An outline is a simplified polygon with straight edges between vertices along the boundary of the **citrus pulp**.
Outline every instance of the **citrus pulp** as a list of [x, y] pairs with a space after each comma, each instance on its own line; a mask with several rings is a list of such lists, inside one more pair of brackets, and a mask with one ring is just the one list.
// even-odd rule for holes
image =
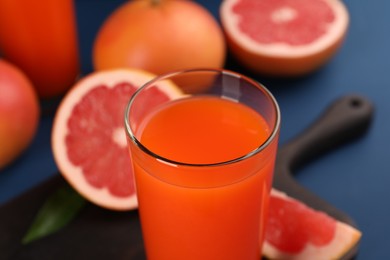
[[361, 236], [361, 232], [355, 228], [344, 223], [338, 221], [324, 213], [310, 208], [299, 201], [288, 196], [280, 191], [273, 189], [270, 196], [269, 218], [266, 230], [265, 241], [263, 247], [263, 255], [270, 259], [321, 259], [325, 260], [332, 259], [339, 259], [347, 252], [357, 244]]
[[[127, 210], [136, 208], [137, 204], [131, 164], [124, 127], [124, 113], [125, 107], [131, 96], [141, 85], [154, 78], [153, 74], [141, 70], [119, 69], [114, 70], [95, 72], [80, 80], [68, 93], [61, 102], [54, 119], [52, 134], [52, 149], [56, 163], [61, 173], [65, 178], [79, 193], [92, 202], [105, 208], [117, 210]], [[172, 83], [170, 90], [163, 92], [158, 86], [147, 92], [154, 98], [147, 98], [156, 104], [169, 100], [180, 92]], [[145, 108], [152, 104], [144, 103]]]
[[341, 46], [348, 28], [349, 14], [343, 2], [339, 0], [224, 0], [220, 7], [221, 22], [227, 37], [229, 48], [234, 56], [246, 67], [255, 72], [272, 76], [301, 76], [313, 71], [327, 62]]

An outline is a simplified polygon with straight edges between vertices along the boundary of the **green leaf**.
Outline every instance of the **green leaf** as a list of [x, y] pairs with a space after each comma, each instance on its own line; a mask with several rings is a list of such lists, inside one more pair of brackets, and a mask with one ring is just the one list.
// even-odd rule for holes
[[83, 207], [86, 203], [86, 200], [81, 196], [73, 189], [68, 185], [67, 185], [60, 188], [52, 195], [48, 198], [38, 212], [26, 235], [22, 238], [22, 243], [26, 244], [43, 237], [53, 233], [57, 231], [68, 224], [77, 214]]

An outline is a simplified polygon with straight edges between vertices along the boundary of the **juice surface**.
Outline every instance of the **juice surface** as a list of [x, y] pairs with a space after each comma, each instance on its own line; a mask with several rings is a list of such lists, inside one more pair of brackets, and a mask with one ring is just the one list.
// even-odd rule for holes
[[170, 104], [157, 112], [147, 120], [147, 124], [142, 130], [141, 141], [148, 149], [161, 156], [174, 161], [195, 164], [204, 164], [217, 163], [231, 160], [243, 156], [259, 147], [269, 136], [269, 128], [267, 124], [261, 116], [253, 110], [246, 106], [229, 100], [218, 99], [213, 97], [205, 96], [206, 97], [191, 98], [180, 100]]
[[[263, 228], [266, 215], [276, 149], [276, 142], [264, 151], [233, 165], [192, 167], [169, 164], [146, 158], [141, 150], [132, 147], [132, 151], [139, 204], [139, 210], [148, 260], [202, 259], [247, 260], [261, 259], [260, 245], [263, 238]], [[187, 163], [204, 164], [228, 161], [243, 156], [252, 151], [266, 140], [270, 133], [270, 128], [262, 117], [250, 108], [238, 103], [206, 96], [182, 99], [166, 105], [146, 119], [139, 129], [139, 138], [148, 149], [168, 159]], [[206, 184], [211, 178], [213, 185]], [[205, 186], [201, 187], [204, 179]]]
[[23, 70], [32, 81], [40, 96], [45, 98], [55, 96], [63, 93], [72, 86], [80, 72], [76, 24], [73, 0], [0, 0], [0, 48], [3, 55], [10, 61]]

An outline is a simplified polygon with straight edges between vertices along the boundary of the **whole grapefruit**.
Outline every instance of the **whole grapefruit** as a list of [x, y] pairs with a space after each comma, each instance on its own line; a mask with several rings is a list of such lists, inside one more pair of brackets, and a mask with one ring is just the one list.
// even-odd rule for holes
[[243, 65], [254, 72], [266, 75], [288, 77], [305, 75], [317, 69], [326, 63], [335, 54], [342, 44], [348, 28], [349, 18], [348, 11], [342, 1], [338, 0], [224, 0], [220, 7], [221, 22], [227, 38], [229, 48], [238, 61]]
[[30, 144], [35, 135], [38, 126], [39, 120], [40, 109], [38, 97], [31, 82], [23, 72], [19, 68], [5, 60], [0, 59], [0, 170], [15, 160]]
[[128, 67], [142, 69], [158, 75], [171, 71], [199, 67], [209, 67], [220, 68], [224, 65], [226, 53], [225, 41], [222, 29], [209, 11], [196, 2], [184, 0], [180, 1], [164, 0], [139, 0], [135, 1], [128, 1], [116, 9], [104, 22], [98, 33], [93, 46], [93, 63], [95, 70], [102, 70], [115, 68]]

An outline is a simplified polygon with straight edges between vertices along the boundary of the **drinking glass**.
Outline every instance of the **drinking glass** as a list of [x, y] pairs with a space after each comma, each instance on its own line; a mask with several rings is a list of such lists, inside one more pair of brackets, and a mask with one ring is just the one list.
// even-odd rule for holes
[[257, 260], [261, 258], [261, 246], [263, 241], [270, 192], [277, 148], [280, 125], [280, 112], [275, 98], [263, 85], [248, 77], [232, 71], [211, 69], [189, 69], [162, 75], [145, 84], [131, 97], [125, 112], [125, 125], [132, 164], [134, 171], [141, 224], [147, 259], [191, 260], [208, 259]]

